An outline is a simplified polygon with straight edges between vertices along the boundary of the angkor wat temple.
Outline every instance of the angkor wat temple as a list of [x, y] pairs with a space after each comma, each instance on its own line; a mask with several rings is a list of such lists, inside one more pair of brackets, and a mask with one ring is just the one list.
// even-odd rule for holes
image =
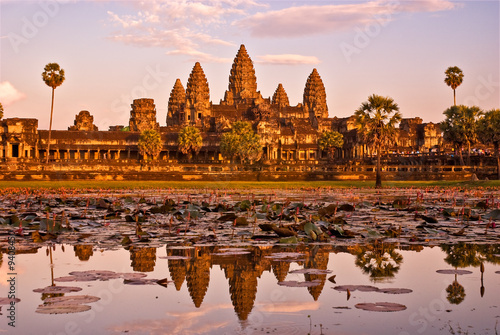
[[[91, 165], [117, 166], [121, 163], [129, 168], [142, 165], [137, 144], [140, 132], [147, 129], [154, 129], [160, 132], [163, 143], [163, 148], [157, 160], [155, 169], [172, 170], [172, 166], [193, 163], [214, 165], [227, 163], [221, 155], [219, 146], [221, 134], [229, 130], [235, 121], [249, 121], [260, 136], [263, 150], [260, 164], [264, 166], [302, 166], [298, 171], [305, 171], [312, 168], [332, 164], [332, 158], [318, 148], [318, 138], [323, 131], [332, 129], [344, 135], [344, 146], [335, 153], [333, 164], [364, 165], [363, 160], [369, 156], [369, 149], [359, 141], [353, 117], [341, 118], [329, 117], [325, 88], [317, 70], [313, 69], [306, 81], [303, 96], [303, 102], [291, 107], [283, 84], [279, 83], [272, 98], [264, 98], [258, 90], [254, 66], [245, 46], [241, 45], [230, 70], [228, 89], [219, 104], [213, 104], [210, 100], [209, 85], [200, 63], [195, 64], [184, 88], [180, 79], [177, 79], [170, 95], [165, 128], [159, 125], [154, 100], [147, 98], [137, 99], [132, 102], [128, 128], [123, 126], [112, 126], [109, 130], [99, 131], [94, 124], [93, 116], [87, 111], [81, 111], [76, 117], [73, 125], [66, 130], [52, 130], [50, 153], [47, 153], [48, 130], [38, 130], [38, 120], [14, 118], [0, 120], [0, 160], [18, 165], [31, 163], [41, 165], [48, 154], [52, 164], [64, 164], [72, 166], [88, 166], [87, 170], [92, 170]], [[405, 154], [412, 153], [422, 154], [440, 152], [446, 145], [443, 141], [439, 124], [424, 123], [418, 118], [403, 119], [399, 126], [399, 135], [389, 152]], [[203, 146], [198, 154], [191, 161], [178, 150], [177, 140], [179, 131], [188, 124], [200, 129], [203, 139]]]

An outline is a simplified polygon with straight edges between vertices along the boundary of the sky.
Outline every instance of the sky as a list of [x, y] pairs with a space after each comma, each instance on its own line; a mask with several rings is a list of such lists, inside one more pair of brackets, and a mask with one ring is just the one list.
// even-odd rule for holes
[[204, 1], [177, 0], [127, 1], [83, 0], [46, 0], [42, 1], [0, 0], [0, 101], [4, 108], [4, 118], [35, 118], [39, 120], [39, 129], [49, 129], [51, 90], [42, 80], [41, 74], [46, 63], [57, 63], [64, 69], [66, 80], [55, 92], [53, 129], [65, 130], [74, 123], [75, 116], [82, 110], [89, 110], [100, 130], [106, 130], [113, 125], [128, 125], [133, 98], [154, 98], [159, 125], [165, 126], [169, 95], [178, 77], [184, 87], [195, 62], [200, 61], [209, 83], [211, 102], [218, 104], [227, 89], [231, 65], [240, 45], [244, 44], [254, 63], [258, 89], [264, 97], [271, 97], [279, 83], [283, 84], [292, 106], [301, 103], [306, 80], [313, 68], [317, 68], [325, 86], [330, 117], [349, 117], [372, 93], [394, 98], [404, 117], [421, 117], [424, 122], [439, 122], [444, 119], [443, 112], [453, 104], [453, 90], [444, 83], [444, 71], [451, 66], [458, 66], [464, 73], [463, 83], [456, 90], [457, 104], [476, 105], [485, 111], [500, 108], [499, 80], [500, 66], [500, 8], [498, 0], [478, 1], [431, 0], [313, 1], [208, 0]]

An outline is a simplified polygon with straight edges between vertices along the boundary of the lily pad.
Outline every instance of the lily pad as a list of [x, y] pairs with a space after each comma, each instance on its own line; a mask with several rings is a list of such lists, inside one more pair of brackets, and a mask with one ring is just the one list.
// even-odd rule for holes
[[459, 275], [472, 274], [473, 272], [467, 270], [455, 269], [445, 269], [441, 270], [437, 270], [436, 272], [442, 274], [454, 274]]
[[278, 253], [274, 253], [264, 257], [278, 260], [287, 259], [298, 259], [304, 257], [305, 254], [304, 253], [294, 252], [282, 252]]
[[355, 305], [356, 308], [368, 311], [383, 312], [393, 312], [406, 310], [408, 308], [404, 305], [395, 303], [385, 302], [379, 302], [375, 303], [359, 303]]
[[398, 288], [382, 288], [377, 291], [377, 292], [389, 294], [407, 294], [412, 292], [414, 291], [410, 289]]
[[328, 274], [332, 272], [331, 270], [314, 269], [310, 268], [308, 269], [301, 269], [295, 270], [288, 272], [291, 274], [313, 274], [317, 275]]
[[75, 295], [73, 296], [69, 296], [49, 297], [44, 300], [45, 305], [46, 304], [71, 305], [81, 304], [92, 303], [97, 301], [101, 299], [100, 298], [95, 296], [85, 295]]
[[10, 305], [11, 303], [12, 302], [17, 303], [21, 301], [19, 298], [15, 298], [11, 299], [6, 297], [0, 297], [0, 306], [3, 305]]
[[301, 281], [303, 282], [295, 281], [284, 281], [278, 282], [278, 285], [282, 286], [291, 287], [312, 287], [317, 286], [321, 284], [321, 281], [317, 280], [312, 280], [314, 281]]
[[138, 279], [124, 279], [124, 284], [129, 285], [153, 285], [158, 283], [158, 280], [156, 279], [150, 279], [140, 278]]
[[134, 280], [141, 279], [147, 277], [147, 274], [143, 273], [121, 273], [121, 278], [125, 279], [126, 280]]
[[335, 290], [342, 291], [346, 291], [348, 290], [352, 292], [357, 290], [363, 292], [375, 292], [379, 291], [379, 288], [373, 286], [365, 285], [340, 285], [342, 286], [338, 286], [334, 287]]
[[49, 287], [34, 289], [33, 292], [35, 292], [45, 294], [66, 293], [77, 292], [82, 290], [83, 289], [79, 287], [61, 286], [47, 286]]
[[79, 304], [70, 305], [54, 304], [48, 304], [44, 305], [39, 305], [35, 312], [37, 313], [44, 314], [63, 314], [78, 313], [87, 311], [91, 309], [91, 307], [87, 305]]

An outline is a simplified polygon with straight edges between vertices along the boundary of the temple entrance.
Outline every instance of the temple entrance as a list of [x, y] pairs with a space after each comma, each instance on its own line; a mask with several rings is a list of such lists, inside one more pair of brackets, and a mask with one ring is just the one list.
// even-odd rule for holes
[[19, 144], [12, 144], [12, 158], [18, 158], [19, 156]]

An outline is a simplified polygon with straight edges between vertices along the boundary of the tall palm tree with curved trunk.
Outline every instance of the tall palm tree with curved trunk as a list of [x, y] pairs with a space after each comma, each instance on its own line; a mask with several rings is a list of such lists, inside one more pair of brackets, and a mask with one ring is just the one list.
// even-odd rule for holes
[[61, 85], [65, 79], [65, 74], [63, 69], [56, 63], [50, 63], [45, 66], [44, 71], [42, 74], [42, 78], [46, 85], [52, 88], [52, 98], [50, 119], [49, 128], [49, 133], [47, 145], [47, 150], [46, 163], [49, 163], [50, 150], [51, 134], [53, 114], [54, 100], [54, 93], [55, 89]]
[[377, 154], [376, 183], [375, 187], [380, 188], [382, 184], [380, 163], [382, 151], [387, 145], [397, 137], [397, 132], [396, 125], [401, 121], [402, 116], [399, 111], [399, 107], [391, 97], [384, 97], [374, 94], [369, 96], [367, 101], [362, 103], [360, 107], [355, 112], [355, 124], [364, 143], [366, 143], [376, 149]]
[[456, 66], [452, 66], [454, 67], [449, 67], [445, 72], [446, 78], [445, 76], [444, 82], [453, 89], [454, 102], [454, 106], [456, 106], [456, 93], [455, 91], [458, 86], [463, 82], [463, 79], [464, 75], [461, 69]]

